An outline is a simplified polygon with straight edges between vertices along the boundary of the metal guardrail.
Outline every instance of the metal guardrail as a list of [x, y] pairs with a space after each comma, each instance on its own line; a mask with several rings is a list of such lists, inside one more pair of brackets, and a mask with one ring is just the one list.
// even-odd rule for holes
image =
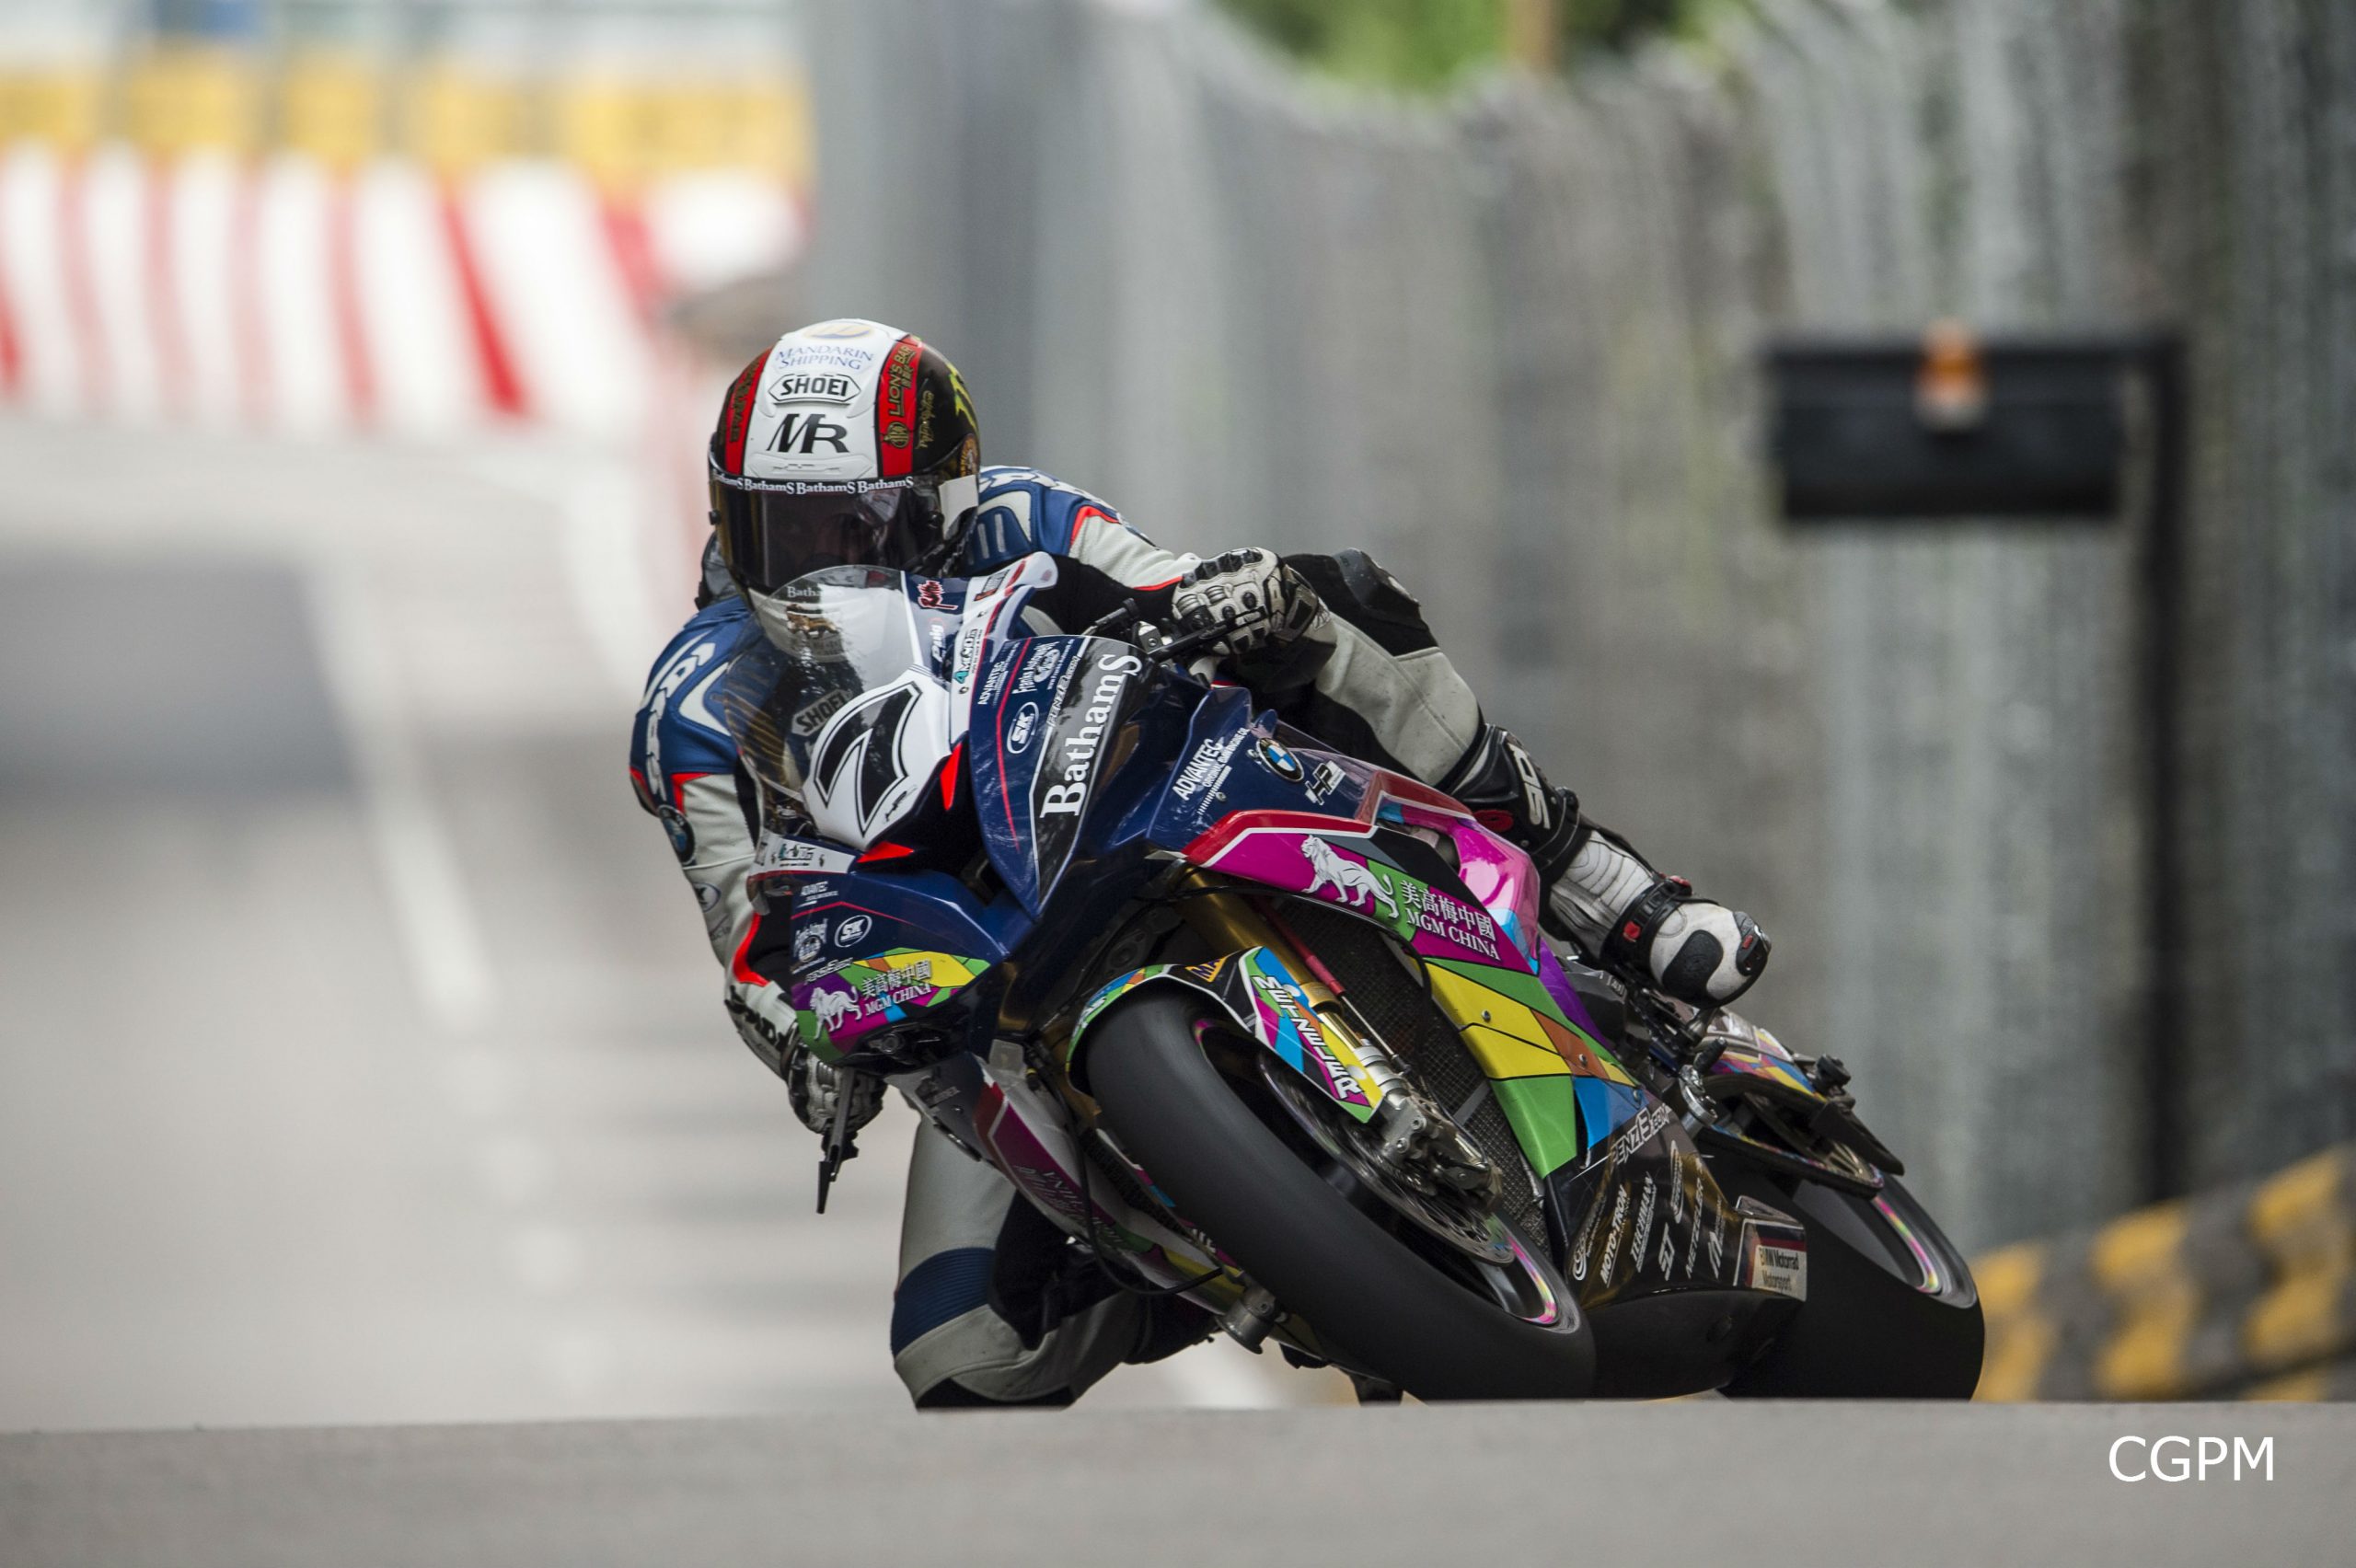
[[2356, 1398], [2356, 1144], [2344, 1144], [2304, 1159], [2270, 1177], [2141, 1210], [2096, 1229], [2002, 1249], [1974, 1262], [1989, 1328], [1980, 1400], [2159, 1400], [2229, 1396], [2304, 1400]]

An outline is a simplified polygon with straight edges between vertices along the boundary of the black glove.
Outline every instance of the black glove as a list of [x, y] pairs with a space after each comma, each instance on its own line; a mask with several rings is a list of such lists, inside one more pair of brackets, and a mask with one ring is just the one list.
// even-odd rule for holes
[[849, 1132], [854, 1135], [875, 1118], [883, 1107], [885, 1084], [871, 1073], [839, 1067], [820, 1059], [807, 1046], [797, 1042], [780, 1072], [787, 1083], [791, 1108], [805, 1127], [823, 1137], [829, 1134], [841, 1096], [849, 1095]]

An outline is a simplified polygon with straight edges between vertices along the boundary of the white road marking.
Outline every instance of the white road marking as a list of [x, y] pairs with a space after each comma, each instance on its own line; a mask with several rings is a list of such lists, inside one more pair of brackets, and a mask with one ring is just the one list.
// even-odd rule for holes
[[481, 1029], [494, 1010], [496, 986], [479, 917], [467, 892], [456, 852], [426, 786], [422, 765], [401, 709], [398, 677], [367, 587], [352, 569], [325, 567], [310, 578], [309, 608], [324, 672], [337, 703], [394, 917], [420, 1005], [437, 1032], [459, 1037]]
[[652, 585], [670, 577], [653, 569], [644, 519], [650, 512], [638, 474], [619, 463], [604, 466], [607, 471], [574, 474], [560, 494], [564, 572], [576, 608], [609, 685], [626, 701], [635, 702], [645, 685], [648, 668], [673, 629], [656, 610]]
[[651, 522], [654, 510], [642, 472], [627, 462], [585, 452], [576, 444], [521, 443], [479, 454], [468, 467], [476, 476], [559, 513], [559, 562], [572, 607], [593, 650], [607, 690], [632, 706], [643, 691], [650, 665], [682, 617], [665, 615], [655, 599], [657, 586], [691, 582], [692, 575], [658, 552], [680, 548], [675, 536], [657, 537]]

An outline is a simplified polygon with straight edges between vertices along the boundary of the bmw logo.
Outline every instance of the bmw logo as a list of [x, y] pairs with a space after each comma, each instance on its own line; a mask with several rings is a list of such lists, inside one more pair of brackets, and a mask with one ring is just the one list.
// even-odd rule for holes
[[1257, 745], [1257, 753], [1261, 760], [1273, 772], [1288, 781], [1299, 783], [1304, 777], [1304, 768], [1289, 749], [1273, 739], [1262, 739]]
[[684, 864], [695, 852], [696, 841], [692, 825], [683, 813], [676, 807], [667, 804], [659, 808], [657, 814], [677, 859]]

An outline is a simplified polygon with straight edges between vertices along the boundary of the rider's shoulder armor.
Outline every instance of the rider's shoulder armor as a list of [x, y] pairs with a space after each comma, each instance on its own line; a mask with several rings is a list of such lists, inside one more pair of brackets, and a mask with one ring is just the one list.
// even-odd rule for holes
[[1083, 554], [1079, 543], [1086, 530], [1107, 527], [1135, 534], [1112, 507], [1094, 496], [1033, 468], [997, 465], [984, 467], [980, 476], [980, 495], [975, 523], [966, 538], [964, 570], [975, 575], [987, 573], [1034, 551], [1071, 557]]
[[677, 801], [679, 790], [689, 778], [732, 772], [738, 751], [718, 711], [717, 695], [727, 668], [746, 640], [761, 635], [745, 600], [731, 594], [697, 611], [654, 661], [632, 728], [629, 768], [642, 805], [651, 812]]

